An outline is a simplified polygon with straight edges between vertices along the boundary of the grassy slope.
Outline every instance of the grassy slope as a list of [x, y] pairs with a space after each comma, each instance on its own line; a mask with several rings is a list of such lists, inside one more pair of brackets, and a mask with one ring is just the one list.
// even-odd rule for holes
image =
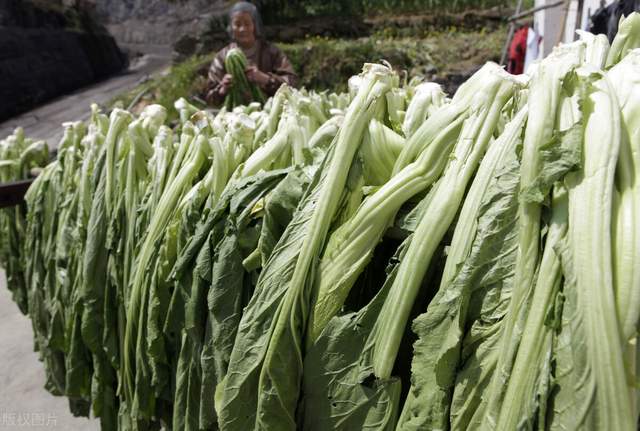
[[498, 30], [489, 32], [479, 31], [458, 31], [454, 29], [444, 32], [435, 32], [427, 35], [423, 38], [407, 37], [397, 38], [378, 35], [371, 38], [351, 40], [338, 40], [315, 38], [293, 44], [280, 45], [292, 61], [301, 77], [301, 84], [309, 88], [318, 89], [346, 90], [346, 80], [354, 74], [359, 73], [363, 63], [384, 60], [390, 62], [393, 67], [407, 72], [409, 77], [422, 76], [430, 80], [442, 80], [452, 75], [468, 73], [488, 61], [499, 61], [500, 50], [507, 31], [501, 26]]

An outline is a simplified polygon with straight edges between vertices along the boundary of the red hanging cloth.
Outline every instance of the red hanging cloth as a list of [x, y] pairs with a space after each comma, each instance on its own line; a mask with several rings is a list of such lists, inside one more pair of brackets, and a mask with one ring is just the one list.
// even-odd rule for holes
[[520, 74], [524, 73], [524, 68], [528, 31], [528, 27], [525, 26], [517, 30], [515, 33], [509, 48], [509, 54], [507, 66], [507, 71], [512, 74]]

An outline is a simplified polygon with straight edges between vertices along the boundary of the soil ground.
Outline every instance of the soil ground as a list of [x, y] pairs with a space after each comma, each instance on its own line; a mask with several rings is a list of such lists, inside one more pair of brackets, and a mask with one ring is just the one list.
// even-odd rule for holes
[[5, 275], [3, 270], [0, 274], [0, 430], [29, 429], [41, 429], [67, 431], [91, 431], [101, 429], [98, 419], [76, 418], [69, 412], [67, 398], [53, 396], [44, 389], [45, 377], [43, 365], [38, 359], [38, 355], [33, 350], [33, 333], [31, 323], [28, 317], [21, 314], [16, 304], [12, 301], [10, 293], [7, 288]]

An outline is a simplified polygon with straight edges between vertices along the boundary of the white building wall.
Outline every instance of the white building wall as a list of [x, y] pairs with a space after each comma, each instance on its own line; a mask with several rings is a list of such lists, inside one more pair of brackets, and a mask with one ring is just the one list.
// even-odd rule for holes
[[[542, 55], [545, 56], [549, 54], [552, 48], [558, 39], [558, 35], [560, 31], [561, 21], [562, 6], [556, 6], [558, 7], [551, 8], [538, 12], [534, 15], [534, 28], [542, 36], [541, 51]], [[542, 6], [553, 0], [535, 0], [535, 7]]]
[[[549, 54], [554, 46], [559, 42], [570, 42], [576, 39], [575, 35], [578, 4], [578, 0], [572, 0], [569, 6], [564, 34], [559, 38], [559, 34], [561, 30], [564, 13], [564, 4], [537, 12], [534, 16], [534, 28], [543, 36], [541, 50], [542, 54], [545, 56]], [[615, 0], [584, 0], [582, 14], [580, 18], [578, 29], [586, 29], [589, 24], [589, 17], [600, 8], [602, 2], [606, 5], [610, 4]], [[552, 3], [556, 0], [535, 0], [536, 7], [546, 4]]]

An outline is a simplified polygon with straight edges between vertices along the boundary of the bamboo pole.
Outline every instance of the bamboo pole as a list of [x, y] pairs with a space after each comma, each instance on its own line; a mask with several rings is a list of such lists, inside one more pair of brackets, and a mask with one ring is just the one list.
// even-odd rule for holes
[[568, 13], [571, 2], [571, 0], [565, 0], [564, 12], [563, 13], [562, 23], [558, 37], [554, 46], [556, 46], [561, 43], [564, 39], [564, 35], [566, 27], [567, 17], [568, 19]]
[[559, 0], [552, 3], [547, 4], [535, 7], [527, 10], [520, 13], [517, 13], [508, 18], [509, 22], [517, 20], [543, 10], [559, 6], [564, 3], [564, 0]]
[[577, 36], [577, 30], [581, 29], [582, 19], [583, 10], [584, 6], [584, 0], [578, 0], [578, 5], [576, 15], [576, 21], [574, 30], [574, 40], [576, 40]]
[[[501, 65], [505, 65], [508, 51], [508, 48], [515, 31], [515, 21], [510, 21], [509, 28], [507, 38], [504, 46], [502, 52], [500, 63]], [[518, 0], [515, 15], [519, 14], [522, 6], [523, 0]]]

